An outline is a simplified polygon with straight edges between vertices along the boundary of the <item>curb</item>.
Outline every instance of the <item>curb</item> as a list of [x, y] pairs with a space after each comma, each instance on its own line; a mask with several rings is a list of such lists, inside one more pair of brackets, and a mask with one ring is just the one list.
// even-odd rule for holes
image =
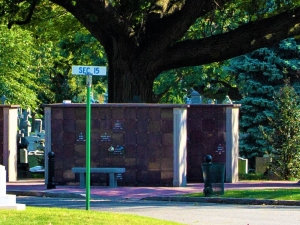
[[16, 191], [10, 190], [12, 191], [7, 191], [7, 195], [8, 194], [19, 196], [28, 196], [41, 197], [45, 197], [68, 198], [85, 198], [85, 194], [73, 193], [55, 192], [57, 193], [49, 192], [44, 192], [26, 191]]
[[235, 198], [223, 198], [213, 197], [209, 198], [203, 197], [179, 197], [173, 196], [175, 197], [147, 197], [140, 200], [168, 201], [187, 202], [210, 203], [231, 204], [250, 205], [276, 205], [295, 206], [300, 206], [300, 201], [290, 200], [267, 200], [263, 199]]
[[[231, 198], [209, 197], [195, 197], [173, 196], [165, 196], [167, 197], [161, 196], [163, 197], [145, 197], [138, 200], [161, 201], [187, 202], [204, 203], [213, 203], [226, 204], [249, 205], [272, 205], [293, 206], [300, 206], [300, 201], [290, 200], [275, 200], [261, 199], [239, 198]], [[75, 193], [56, 192], [38, 191], [27, 191], [11, 190], [6, 192], [9, 194], [19, 196], [47, 197], [58, 198], [73, 198], [82, 199], [86, 198], [85, 194]], [[95, 199], [99, 198], [99, 196], [91, 196], [91, 199]]]

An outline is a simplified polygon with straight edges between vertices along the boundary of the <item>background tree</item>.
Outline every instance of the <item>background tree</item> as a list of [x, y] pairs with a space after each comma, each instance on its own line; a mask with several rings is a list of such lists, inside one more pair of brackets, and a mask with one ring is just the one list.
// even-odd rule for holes
[[293, 87], [287, 83], [277, 92], [275, 92], [274, 99], [274, 106], [272, 109], [272, 116], [268, 117], [272, 130], [271, 132], [266, 131], [264, 136], [271, 147], [271, 149], [268, 153], [272, 159], [270, 166], [270, 170], [281, 177], [287, 180], [295, 178], [300, 178], [300, 98]]
[[[74, 16], [101, 44], [104, 48], [108, 59], [108, 78], [109, 102], [130, 102], [134, 101], [151, 102], [158, 102], [157, 98], [153, 93], [153, 82], [164, 71], [183, 67], [196, 66], [221, 61], [250, 52], [261, 47], [269, 46], [285, 38], [294, 36], [299, 34], [300, 30], [298, 26], [300, 9], [300, 2], [295, 0], [268, 0], [246, 1], [233, 0], [229, 1], [219, 0], [140, 0], [136, 1], [126, 0], [50, 0], [54, 3], [64, 8]], [[2, 0], [1, 8], [9, 27], [14, 25], [27, 23], [35, 16], [34, 11], [48, 0], [31, 0], [18, 1]], [[188, 31], [194, 29], [201, 35], [196, 39], [189, 38]]]
[[273, 97], [275, 92], [281, 88], [285, 79], [290, 78], [291, 80], [291, 85], [293, 85], [297, 91], [300, 91], [299, 81], [300, 59], [300, 40], [291, 38], [282, 41], [271, 48], [263, 48], [246, 55], [235, 58], [230, 61], [230, 67], [224, 68], [237, 77], [237, 85], [243, 97], [241, 101], [241, 108], [240, 129], [241, 133], [240, 140], [240, 155], [250, 159], [250, 166], [254, 169], [254, 157], [259, 156], [263, 156], [266, 152], [270, 151], [271, 146], [267, 143], [259, 129], [260, 125], [264, 127], [266, 131], [271, 129], [268, 118], [273, 116], [271, 112], [275, 105]]
[[37, 93], [40, 90], [38, 85], [36, 85], [37, 79], [35, 74], [36, 68], [34, 65], [36, 50], [34, 46], [34, 40], [29, 32], [18, 27], [9, 30], [6, 26], [0, 25], [0, 41], [1, 45], [0, 52], [0, 96], [6, 95], [6, 103], [20, 105], [25, 108], [36, 108], [39, 102], [38, 101]]
[[[15, 61], [26, 59], [27, 64], [25, 68], [30, 66], [30, 73], [34, 78], [27, 77], [27, 73], [22, 74], [22, 80], [32, 79], [33, 83], [37, 89], [32, 89], [31, 82], [21, 82], [24, 86], [35, 92], [36, 98], [30, 98], [34, 105], [27, 102], [22, 102], [16, 99], [13, 104], [20, 104], [25, 108], [30, 107], [33, 112], [37, 111], [42, 114], [42, 108], [38, 105], [61, 102], [65, 99], [70, 99], [76, 102], [84, 102], [86, 97], [85, 80], [82, 76], [75, 76], [70, 73], [72, 65], [79, 64], [83, 64], [106, 63], [103, 48], [95, 38], [85, 29], [81, 25], [72, 15], [68, 13], [62, 8], [52, 3], [46, 2], [42, 2], [45, 3], [36, 10], [31, 22], [23, 26], [13, 26], [10, 30], [3, 26], [3, 29], [11, 36], [17, 28], [20, 31], [18, 35], [24, 39], [24, 43], [28, 42], [27, 45], [14, 45], [19, 51], [24, 53], [31, 52], [30, 58], [27, 54], [13, 54]], [[93, 79], [93, 92], [95, 96], [105, 92], [106, 77], [98, 77]], [[12, 51], [4, 51], [0, 58], [4, 62], [8, 59], [4, 58]], [[10, 67], [10, 74], [18, 73], [18, 67]], [[5, 40], [8, 44], [16, 41], [12, 38], [8, 38]], [[22, 93], [22, 97], [27, 96]], [[3, 74], [4, 77], [9, 75]], [[26, 38], [31, 41], [26, 41]]]
[[194, 67], [186, 67], [178, 69], [171, 70], [163, 73], [158, 76], [154, 82], [154, 92], [157, 97], [161, 103], [185, 103], [184, 97], [190, 97], [192, 90], [196, 91], [200, 94], [202, 98], [202, 102], [205, 103], [211, 99], [215, 99], [217, 103], [221, 103], [225, 99], [226, 95], [230, 96], [231, 100], [240, 100], [242, 97], [239, 92], [238, 88], [235, 81], [235, 77], [222, 68], [228, 63], [227, 61], [220, 63], [213, 63], [205, 65]]
[[[23, 27], [31, 32], [35, 39], [35, 43], [38, 50], [37, 58], [39, 81], [39, 85], [43, 87], [43, 91], [38, 94], [43, 103], [52, 103], [61, 102], [65, 99], [70, 99], [75, 102], [85, 102], [85, 79], [80, 76], [75, 76], [71, 74], [71, 66], [74, 65], [106, 64], [103, 47], [99, 43], [75, 18], [64, 9], [48, 1], [43, 1], [35, 11], [31, 22]], [[104, 92], [103, 87], [103, 82], [106, 83], [105, 78], [93, 78], [93, 92], [101, 93]]]

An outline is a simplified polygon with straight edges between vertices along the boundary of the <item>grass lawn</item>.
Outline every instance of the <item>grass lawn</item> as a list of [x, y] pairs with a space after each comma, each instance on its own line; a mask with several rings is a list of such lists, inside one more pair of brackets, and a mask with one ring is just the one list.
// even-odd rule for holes
[[140, 225], [144, 224], [151, 225], [178, 225], [179, 223], [172, 222], [161, 220], [145, 217], [134, 215], [121, 214], [117, 213], [103, 212], [91, 211], [72, 209], [55, 208], [33, 207], [26, 207], [26, 210], [22, 210], [18, 211], [14, 210], [0, 210], [0, 224], [3, 225], [86, 225], [84, 224], [93, 225], [121, 225], [125, 224], [136, 225]]
[[[224, 195], [214, 196], [215, 197], [238, 198], [250, 198], [261, 199], [282, 200], [295, 200], [299, 201], [300, 199], [300, 188], [295, 188], [297, 189], [272, 189], [252, 190], [225, 190], [225, 194]], [[204, 197], [203, 193], [201, 192], [202, 193], [198, 193], [188, 194], [184, 196], [197, 197]]]

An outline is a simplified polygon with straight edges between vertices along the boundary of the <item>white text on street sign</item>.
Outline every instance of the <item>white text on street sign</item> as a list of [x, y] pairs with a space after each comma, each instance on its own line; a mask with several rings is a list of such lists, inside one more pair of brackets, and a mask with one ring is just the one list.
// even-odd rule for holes
[[106, 67], [100, 66], [83, 66], [80, 65], [76, 66], [72, 66], [72, 74], [75, 75], [106, 75]]

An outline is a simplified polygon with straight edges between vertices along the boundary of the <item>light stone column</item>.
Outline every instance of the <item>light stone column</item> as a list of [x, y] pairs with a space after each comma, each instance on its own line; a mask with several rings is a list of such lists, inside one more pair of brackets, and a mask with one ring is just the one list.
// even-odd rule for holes
[[45, 170], [45, 183], [47, 186], [48, 180], [48, 153], [51, 152], [51, 107], [45, 107], [44, 111], [45, 131], [45, 152], [44, 150], [45, 164], [44, 166]]
[[6, 174], [5, 167], [1, 165], [0, 166], [0, 196], [2, 196], [6, 195]]
[[174, 108], [173, 111], [173, 150], [174, 154], [173, 169], [173, 186], [176, 187], [182, 187], [186, 186], [187, 181], [186, 177], [187, 173], [187, 158], [186, 160], [187, 154], [187, 109], [185, 108]]
[[227, 107], [226, 110], [226, 173], [225, 182], [230, 183], [234, 183], [238, 182], [238, 167], [239, 145], [239, 105], [232, 105], [234, 106]]
[[17, 141], [18, 129], [17, 131], [18, 123], [18, 107], [20, 106], [9, 106], [4, 108], [3, 109], [4, 122], [3, 133], [3, 163], [6, 169], [7, 173], [7, 179], [9, 182], [13, 181], [17, 181]]

